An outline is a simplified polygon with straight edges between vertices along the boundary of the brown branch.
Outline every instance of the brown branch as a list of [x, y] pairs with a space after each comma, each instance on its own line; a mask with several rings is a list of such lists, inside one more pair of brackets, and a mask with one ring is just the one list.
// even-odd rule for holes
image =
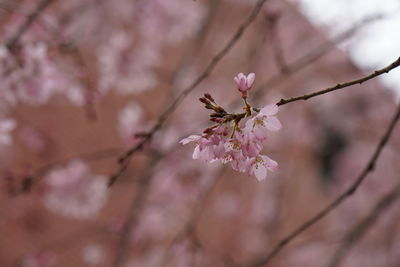
[[308, 53], [304, 55], [290, 63], [285, 66], [285, 72], [280, 72], [274, 75], [255, 89], [251, 97], [253, 99], [260, 99], [264, 93], [269, 90], [266, 90], [278, 85], [279, 84], [284, 81], [290, 76], [305, 68], [307, 66], [316, 61], [324, 55], [336, 47], [340, 43], [346, 40], [364, 26], [374, 22], [381, 19], [386, 18], [379, 14], [375, 14], [377, 15], [369, 16], [357, 23], [353, 26], [341, 33], [336, 36], [331, 40], [326, 41], [317, 47], [313, 49]]
[[120, 238], [117, 249], [115, 260], [112, 266], [119, 267], [124, 266], [126, 260], [129, 243], [133, 229], [135, 229], [138, 223], [139, 218], [139, 214], [142, 209], [151, 186], [151, 182], [153, 179], [153, 172], [151, 166], [155, 165], [162, 159], [162, 155], [157, 155], [148, 166], [148, 171], [139, 178], [137, 186], [136, 194], [133, 198], [128, 211], [128, 216], [126, 221], [120, 234]]
[[336, 251], [326, 266], [329, 267], [335, 267], [339, 265], [349, 251], [363, 236], [367, 232], [370, 227], [372, 227], [377, 220], [379, 216], [389, 208], [400, 196], [400, 184], [397, 184], [390, 192], [381, 198], [372, 211], [367, 217], [362, 220], [351, 229], [346, 235], [344, 239], [343, 243]]
[[299, 235], [303, 232], [326, 216], [343, 202], [349, 197], [354, 194], [360, 185], [364, 180], [368, 174], [374, 170], [377, 160], [388, 141], [399, 119], [400, 115], [400, 104], [387, 130], [379, 142], [377, 146], [375, 151], [367, 164], [364, 169], [350, 187], [346, 190], [327, 206], [319, 212], [313, 217], [304, 223], [285, 237], [273, 248], [266, 255], [259, 259], [254, 263], [249, 266], [256, 267], [262, 266], [268, 263], [289, 243], [293, 240]]
[[277, 12], [269, 12], [271, 13], [266, 13], [264, 17], [265, 23], [269, 32], [270, 38], [270, 43], [272, 50], [273, 57], [276, 65], [280, 71], [280, 72], [285, 73], [286, 66], [287, 64], [285, 58], [281, 39], [279, 33], [280, 32], [279, 23], [281, 16], [281, 14]]
[[181, 231], [174, 237], [168, 246], [164, 255], [164, 259], [162, 261], [166, 267], [169, 256], [170, 257], [169, 253], [172, 247], [182, 241], [182, 240], [189, 239], [194, 243], [198, 245], [201, 242], [197, 236], [196, 228], [199, 220], [202, 215], [204, 210], [206, 206], [206, 202], [207, 202], [213, 190], [214, 190], [222, 175], [226, 171], [226, 167], [220, 167], [218, 174], [213, 176], [214, 178], [207, 184], [202, 193], [202, 197], [199, 197], [198, 204], [192, 208], [192, 212], [189, 216], [188, 220], [185, 224]]
[[7, 41], [6, 45], [9, 50], [13, 50], [15, 48], [23, 34], [27, 31], [32, 24], [47, 7], [51, 4], [57, 0], [42, 0], [31, 14], [29, 14], [24, 22], [18, 29], [14, 35]]
[[370, 74], [364, 77], [344, 83], [338, 84], [335, 86], [327, 88], [323, 90], [317, 91], [316, 92], [288, 99], [282, 99], [277, 103], [275, 103], [279, 106], [300, 100], [307, 100], [311, 98], [344, 88], [354, 85], [363, 83], [376, 77], [389, 72], [394, 69], [400, 66], [400, 56], [398, 59], [389, 65], [381, 69], [377, 70]]
[[166, 121], [169, 117], [186, 97], [206, 78], [207, 78], [217, 65], [232, 48], [239, 40], [242, 36], [250, 24], [255, 20], [261, 9], [264, 4], [267, 0], [258, 0], [258, 1], [252, 10], [250, 14], [245, 20], [238, 28], [232, 37], [228, 42], [211, 60], [204, 70], [191, 85], [184, 90], [173, 102], [160, 116], [157, 122], [149, 132], [147, 136], [138, 144], [127, 151], [119, 158], [120, 168], [111, 178], [109, 184], [110, 186], [115, 183], [119, 176], [123, 173], [122, 169], [125, 168], [130, 159], [134, 154], [142, 149], [146, 143], [150, 141], [153, 135], [160, 130]]
[[114, 157], [118, 155], [123, 148], [107, 148], [109, 149], [104, 149], [88, 153], [85, 153], [52, 162], [44, 165], [38, 168], [29, 175], [26, 176], [22, 182], [22, 188], [17, 194], [29, 192], [34, 185], [36, 183], [50, 170], [55, 166], [61, 164], [65, 163], [71, 160], [76, 158], [80, 158], [85, 160], [92, 161], [100, 160], [111, 157]]

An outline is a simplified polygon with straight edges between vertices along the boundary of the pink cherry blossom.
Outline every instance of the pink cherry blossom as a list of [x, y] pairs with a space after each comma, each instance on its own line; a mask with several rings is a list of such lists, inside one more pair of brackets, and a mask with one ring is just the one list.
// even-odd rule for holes
[[279, 120], [274, 116], [278, 111], [278, 106], [274, 105], [270, 105], [265, 107], [253, 118], [247, 121], [246, 126], [244, 130], [248, 135], [251, 135], [255, 137], [247, 137], [250, 139], [256, 138], [262, 141], [266, 139], [268, 131], [279, 131], [282, 126]]
[[18, 136], [20, 141], [31, 151], [38, 154], [44, 151], [46, 147], [48, 144], [48, 140], [44, 134], [43, 134], [33, 127], [25, 126], [19, 131]]
[[250, 176], [253, 173], [259, 181], [261, 181], [265, 179], [267, 174], [267, 170], [271, 171], [275, 171], [276, 170], [278, 166], [277, 162], [264, 155], [260, 155], [253, 159], [253, 160], [251, 164], [251, 169], [248, 170]]
[[234, 81], [235, 81], [238, 87], [238, 90], [244, 94], [248, 93], [247, 92], [251, 87], [255, 79], [255, 74], [253, 73], [248, 74], [247, 76], [242, 73], [239, 73], [235, 78], [234, 76]]

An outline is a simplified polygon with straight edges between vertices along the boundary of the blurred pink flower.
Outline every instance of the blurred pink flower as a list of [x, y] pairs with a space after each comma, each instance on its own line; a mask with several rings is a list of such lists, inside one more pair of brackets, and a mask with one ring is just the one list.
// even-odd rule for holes
[[82, 219], [86, 219], [95, 216], [105, 204], [107, 196], [107, 182], [104, 176], [96, 175], [91, 173], [87, 165], [83, 162], [79, 160], [72, 161], [64, 168], [59, 167], [53, 170], [47, 175], [46, 180], [48, 187], [44, 195], [44, 201], [46, 206], [53, 212], [66, 216]]
[[22, 261], [22, 267], [50, 267], [55, 266], [56, 260], [56, 256], [53, 252], [43, 251], [45, 252], [33, 253], [26, 255]]
[[147, 240], [160, 240], [164, 239], [167, 235], [173, 233], [170, 228], [174, 228], [174, 224], [168, 216], [168, 214], [160, 208], [156, 207], [150, 207], [145, 210], [141, 216], [140, 222], [131, 234], [132, 242], [136, 243], [137, 242]]
[[26, 126], [28, 127], [23, 127], [19, 132], [18, 136], [22, 143], [29, 149], [33, 152], [35, 153], [39, 153], [43, 151], [48, 143], [47, 141], [48, 141], [43, 134], [34, 128], [32, 127]]
[[9, 145], [13, 142], [12, 141], [10, 133], [16, 126], [16, 124], [15, 120], [2, 118], [1, 120], [0, 118], [0, 146]]
[[131, 146], [136, 144], [141, 138], [135, 135], [146, 132], [149, 128], [151, 122], [145, 119], [141, 106], [134, 102], [131, 102], [120, 111], [118, 119], [118, 130], [121, 136], [127, 144]]
[[90, 265], [98, 265], [102, 263], [105, 257], [104, 253], [104, 249], [100, 246], [96, 244], [88, 244], [83, 250], [83, 258], [86, 263]]

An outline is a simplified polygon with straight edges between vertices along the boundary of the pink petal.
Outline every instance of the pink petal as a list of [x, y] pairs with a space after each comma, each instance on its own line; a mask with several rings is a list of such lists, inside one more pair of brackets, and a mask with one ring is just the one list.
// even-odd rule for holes
[[199, 159], [200, 155], [200, 150], [199, 146], [196, 146], [193, 153], [192, 158], [195, 159]]
[[199, 154], [199, 159], [204, 162], [212, 162], [214, 159], [214, 155], [213, 151], [211, 147], [206, 147], [205, 149], [201, 150], [201, 152]]
[[202, 137], [198, 135], [192, 135], [190, 136], [185, 138], [178, 142], [184, 145], [191, 142], [196, 141], [197, 141]]
[[240, 87], [240, 82], [244, 76], [244, 74], [242, 73], [240, 73], [234, 77], [234, 80], [239, 87]]
[[239, 87], [240, 91], [246, 91], [248, 89], [247, 85], [246, 80], [245, 78], [241, 78], [240, 81]]
[[266, 128], [272, 131], [278, 131], [280, 130], [282, 126], [279, 120], [275, 117], [269, 117], [264, 120]]
[[247, 83], [248, 87], [251, 87], [255, 79], [255, 73], [250, 73], [249, 75], [248, 73], [247, 79]]
[[262, 140], [262, 141], [266, 139], [267, 138], [267, 134], [268, 134], [266, 129], [263, 127], [257, 126], [255, 127], [254, 127], [253, 131], [254, 135], [258, 140]]
[[263, 155], [261, 156], [264, 162], [265, 166], [268, 170], [273, 171], [277, 170], [278, 166], [278, 163], [267, 156]]
[[254, 174], [259, 182], [260, 181], [261, 181], [265, 179], [267, 174], [267, 171], [265, 166], [263, 165], [255, 164], [253, 168], [254, 172]]
[[275, 104], [271, 104], [266, 106], [262, 109], [261, 109], [260, 113], [266, 116], [271, 116], [277, 114], [279, 107]]

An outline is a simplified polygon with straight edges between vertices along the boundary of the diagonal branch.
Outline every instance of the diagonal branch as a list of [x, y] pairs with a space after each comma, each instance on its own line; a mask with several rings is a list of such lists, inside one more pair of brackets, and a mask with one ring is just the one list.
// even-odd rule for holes
[[245, 20], [238, 28], [232, 37], [228, 42], [211, 60], [204, 70], [190, 86], [185, 89], [161, 115], [158, 119], [157, 123], [153, 127], [148, 133], [148, 134], [143, 137], [142, 141], [135, 146], [128, 150], [120, 157], [118, 161], [120, 165], [119, 170], [115, 174], [111, 176], [109, 183], [109, 187], [110, 186], [115, 183], [119, 176], [123, 173], [123, 169], [126, 169], [129, 161], [132, 156], [137, 152], [143, 149], [144, 145], [150, 141], [153, 135], [161, 129], [166, 121], [169, 117], [176, 109], [180, 104], [205, 78], [207, 78], [217, 65], [239, 40], [251, 23], [255, 20], [264, 4], [268, 0], [258, 0], [258, 1], [252, 10], [250, 14]]
[[57, 0], [42, 0], [31, 14], [29, 14], [24, 22], [18, 29], [14, 35], [7, 41], [6, 45], [9, 50], [13, 50], [18, 43], [23, 34], [27, 31], [32, 24], [47, 7], [51, 4]]
[[150, 190], [154, 176], [154, 170], [150, 167], [156, 165], [163, 157], [163, 155], [156, 155], [151, 161], [145, 173], [138, 178], [137, 183], [137, 191], [130, 204], [127, 217], [123, 227], [120, 233], [120, 238], [118, 243], [117, 248], [116, 254], [114, 262], [112, 266], [117, 267], [123, 267], [127, 258], [128, 254], [129, 245], [131, 234], [137, 226], [140, 218], [139, 215], [143, 208]]
[[285, 72], [279, 72], [271, 77], [260, 86], [254, 90], [252, 97], [254, 99], [259, 99], [267, 91], [266, 88], [270, 88], [276, 86], [282, 82], [288, 77], [296, 73], [317, 60], [333, 49], [340, 43], [346, 40], [353, 35], [359, 30], [365, 26], [376, 21], [386, 18], [380, 14], [374, 14], [376, 15], [369, 16], [361, 20], [353, 26], [341, 33], [336, 36], [331, 40], [326, 41], [318, 47], [313, 49], [308, 53], [304, 55], [290, 63], [285, 66]]
[[362, 220], [349, 231], [346, 235], [343, 243], [336, 251], [326, 266], [329, 267], [335, 267], [339, 265], [349, 251], [363, 236], [373, 224], [377, 221], [378, 217], [390, 207], [400, 196], [400, 184], [397, 184], [390, 192], [381, 198], [372, 211], [367, 217]]
[[393, 131], [400, 117], [400, 104], [387, 130], [379, 142], [377, 146], [375, 151], [367, 164], [364, 169], [350, 187], [346, 190], [327, 206], [319, 212], [313, 217], [301, 225], [285, 237], [271, 250], [264, 256], [251, 265], [249, 266], [256, 267], [262, 266], [268, 263], [289, 243], [299, 235], [313, 225], [319, 221], [327, 215], [353, 194], [364, 180], [368, 174], [374, 170], [377, 161], [383, 149], [387, 143], [390, 138]]
[[22, 184], [22, 188], [16, 193], [19, 194], [29, 192], [36, 183], [38, 183], [41, 178], [50, 170], [55, 166], [61, 164], [65, 163], [71, 160], [76, 158], [80, 158], [85, 160], [92, 161], [100, 160], [112, 157], [116, 157], [124, 149], [115, 147], [109, 147], [111, 148], [102, 149], [97, 151], [86, 153], [79, 154], [72, 157], [69, 157], [51, 162], [42, 166], [38, 168], [28, 175], [24, 177]]
[[354, 85], [363, 83], [376, 77], [389, 72], [394, 69], [400, 66], [400, 56], [398, 59], [389, 65], [381, 69], [375, 71], [367, 76], [355, 80], [335, 85], [337, 86], [330, 87], [323, 90], [317, 91], [316, 92], [288, 99], [282, 99], [277, 103], [275, 103], [279, 106], [293, 102], [301, 100], [307, 100], [311, 98], [344, 88]]

